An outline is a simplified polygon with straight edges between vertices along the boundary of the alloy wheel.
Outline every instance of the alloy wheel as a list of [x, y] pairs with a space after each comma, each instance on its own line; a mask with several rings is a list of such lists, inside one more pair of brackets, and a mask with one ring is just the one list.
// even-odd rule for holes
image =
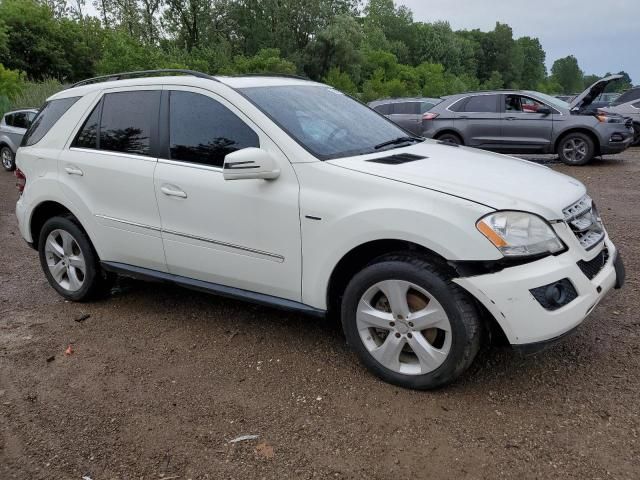
[[78, 291], [83, 285], [87, 271], [85, 259], [77, 241], [68, 231], [57, 229], [50, 232], [45, 243], [45, 256], [48, 268], [53, 278], [58, 284], [62, 288], [71, 292]]
[[375, 284], [367, 290], [361, 298], [357, 307], [356, 324], [361, 340], [373, 358], [389, 370], [406, 375], [422, 375], [434, 371], [445, 362], [451, 348], [452, 328], [448, 317], [442, 305], [428, 292], [414, 283], [400, 280], [387, 280]]
[[11, 170], [13, 161], [11, 151], [7, 148], [6, 147], [1, 150], [0, 154], [3, 167], [7, 170]]
[[566, 159], [570, 160], [572, 162], [580, 162], [584, 160], [588, 153], [588, 147], [585, 141], [579, 138], [571, 138], [565, 142], [563, 146], [563, 153]]

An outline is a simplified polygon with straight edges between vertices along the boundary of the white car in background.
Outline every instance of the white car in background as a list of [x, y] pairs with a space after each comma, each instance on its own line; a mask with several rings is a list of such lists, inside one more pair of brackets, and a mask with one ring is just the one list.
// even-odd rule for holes
[[431, 389], [452, 382], [470, 366], [482, 343], [497, 331], [515, 347], [534, 350], [576, 328], [612, 288], [621, 286], [625, 278], [621, 259], [583, 185], [572, 178], [526, 161], [412, 136], [373, 110], [328, 86], [296, 78], [272, 76], [216, 77], [188, 71], [125, 74], [85, 81], [50, 98], [26, 136], [17, 158], [20, 196], [16, 212], [22, 237], [39, 251], [42, 268], [52, 287], [66, 299], [83, 302], [106, 290], [115, 273], [153, 279], [313, 315], [340, 317], [348, 342], [369, 370], [388, 382], [410, 388]]

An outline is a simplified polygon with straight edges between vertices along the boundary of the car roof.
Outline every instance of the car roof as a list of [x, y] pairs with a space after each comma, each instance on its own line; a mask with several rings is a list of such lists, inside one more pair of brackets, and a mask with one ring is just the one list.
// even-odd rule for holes
[[116, 79], [83, 84], [73, 86], [50, 97], [48, 100], [52, 100], [85, 95], [91, 92], [112, 88], [132, 87], [137, 86], [181, 85], [205, 88], [211, 87], [212, 82], [220, 83], [234, 89], [258, 87], [301, 86], [321, 86], [331, 88], [326, 85], [299, 77], [274, 75], [249, 75], [227, 76], [212, 76], [207, 78], [188, 75], [163, 75], [159, 76], [138, 77], [125, 79]]
[[11, 114], [25, 112], [30, 112], [37, 113], [39, 109], [35, 108], [23, 108], [21, 109], [17, 109], [5, 112], [3, 115], [4, 116]]

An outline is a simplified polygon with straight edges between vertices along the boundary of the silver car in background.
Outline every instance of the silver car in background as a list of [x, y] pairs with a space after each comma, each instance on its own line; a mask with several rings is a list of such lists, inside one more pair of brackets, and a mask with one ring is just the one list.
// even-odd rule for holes
[[0, 158], [3, 168], [7, 171], [11, 171], [15, 170], [15, 154], [22, 140], [22, 138], [38, 113], [38, 109], [24, 109], [20, 110], [16, 110], [5, 113], [0, 121]]
[[618, 74], [600, 80], [568, 103], [546, 94], [532, 91], [508, 90], [463, 93], [446, 97], [423, 115], [419, 133], [412, 131], [419, 135], [453, 143], [504, 153], [532, 153], [547, 154], [556, 153], [564, 163], [571, 165], [584, 165], [598, 155], [619, 153], [627, 149], [635, 137], [631, 120], [620, 115], [603, 113], [591, 108], [591, 104], [602, 94], [608, 84], [620, 78]]
[[424, 117], [430, 109], [442, 101], [443, 99], [418, 97], [419, 98], [396, 98], [380, 100], [369, 103], [368, 105], [379, 113], [386, 116], [404, 129], [418, 136], [422, 135]]

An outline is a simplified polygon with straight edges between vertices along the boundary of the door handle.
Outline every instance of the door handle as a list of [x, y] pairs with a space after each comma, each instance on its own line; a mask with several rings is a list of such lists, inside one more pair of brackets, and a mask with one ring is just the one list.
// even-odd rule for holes
[[75, 166], [71, 165], [64, 168], [68, 175], [74, 175], [83, 176], [83, 171], [79, 168]]
[[166, 184], [161, 186], [160, 191], [161, 189], [162, 193], [168, 196], [173, 196], [181, 198], [187, 198], [187, 194], [178, 187], [174, 185], [168, 185]]
[[506, 117], [505, 120], [512, 121], [518, 120], [517, 119], [517, 117]]

